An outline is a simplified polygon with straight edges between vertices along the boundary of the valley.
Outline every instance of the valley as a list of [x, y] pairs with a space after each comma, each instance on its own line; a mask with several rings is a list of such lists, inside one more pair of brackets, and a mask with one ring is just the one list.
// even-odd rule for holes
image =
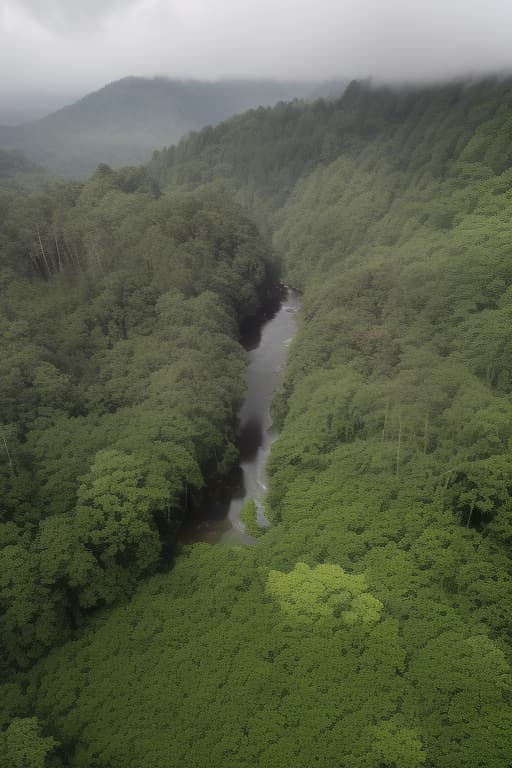
[[[241, 114], [156, 152], [146, 166], [114, 170], [104, 163], [84, 182], [63, 182], [31, 196], [1, 193], [2, 318], [0, 592], [3, 679], [0, 696], [4, 753], [10, 756], [27, 743], [43, 768], [132, 768], [282, 766], [288, 768], [509, 768], [511, 749], [512, 376], [511, 321], [512, 81], [505, 77], [401, 88], [353, 81], [339, 99], [282, 103]], [[252, 344], [243, 338], [269, 304], [279, 304], [280, 281], [295, 289]], [[207, 519], [193, 519], [208, 490], [228, 487], [227, 497], [206, 510]], [[258, 534], [255, 540], [239, 534], [241, 517]]]

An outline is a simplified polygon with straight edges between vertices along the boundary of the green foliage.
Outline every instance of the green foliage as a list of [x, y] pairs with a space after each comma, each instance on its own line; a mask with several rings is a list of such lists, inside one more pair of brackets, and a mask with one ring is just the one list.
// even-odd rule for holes
[[383, 606], [378, 600], [365, 592], [366, 585], [363, 577], [347, 574], [339, 566], [332, 564], [321, 564], [312, 569], [306, 563], [297, 563], [291, 573], [285, 574], [275, 571], [270, 571], [266, 587], [268, 592], [278, 603], [280, 607], [286, 614], [307, 622], [325, 619], [329, 620], [340, 619], [342, 623], [350, 625], [358, 623], [371, 624], [378, 620]]
[[[265, 595], [265, 582], [258, 574], [251, 551], [199, 545], [185, 551], [171, 575], [154, 577], [141, 588], [134, 600], [108, 614], [95, 631], [85, 633], [72, 649], [50, 656], [32, 677], [29, 692], [35, 698], [37, 711], [50, 714], [57, 732], [67, 739], [77, 727], [84, 727], [73, 764], [87, 766], [99, 752], [104, 765], [168, 766], [169, 757], [184, 764], [251, 765], [258, 759], [269, 765], [303, 766], [306, 755], [318, 754], [320, 764], [326, 766], [339, 759], [362, 767], [375, 737], [368, 713], [382, 720], [398, 703], [402, 686], [396, 679], [396, 670], [403, 668], [403, 653], [397, 641], [396, 623], [387, 619], [377, 623], [344, 623], [336, 634], [316, 624], [289, 624], [275, 601]], [[360, 592], [361, 581], [337, 570], [335, 592], [340, 580]], [[407, 729], [407, 717], [387, 727], [392, 730]], [[370, 765], [379, 766], [379, 750], [391, 749], [382, 745], [373, 753]], [[361, 679], [372, 679], [373, 691], [370, 700]], [[319, 729], [325, 734], [320, 750], [316, 736]], [[162, 660], [172, 658], [174, 664], [166, 667]], [[285, 729], [291, 729], [294, 738], [288, 738]]]
[[258, 511], [256, 503], [253, 499], [248, 499], [242, 507], [240, 514], [240, 519], [244, 525], [246, 532], [251, 536], [256, 538], [262, 536], [267, 529], [259, 525], [257, 518]]
[[39, 732], [39, 726], [36, 718], [27, 718], [23, 719], [15, 718], [4, 733], [0, 734], [0, 767], [5, 768], [49, 768], [48, 756], [57, 744], [52, 737], [42, 737]]
[[315, 82], [281, 82], [270, 80], [181, 81], [160, 77], [153, 78], [125, 77], [89, 94], [77, 101], [35, 122], [13, 127], [2, 127], [0, 131], [0, 147], [5, 148], [20, 148], [56, 173], [74, 177], [88, 175], [102, 161], [116, 166], [145, 162], [156, 148], [167, 145], [194, 130], [217, 124], [233, 115], [262, 104], [272, 105], [282, 100], [320, 96], [343, 91], [344, 82], [325, 83]]
[[4, 645], [2, 667], [25, 667], [59, 639], [66, 639], [90, 610], [128, 595], [141, 577], [159, 567], [163, 545], [169, 550], [188, 508], [198, 502], [203, 485], [229, 472], [236, 459], [236, 415], [243, 395], [245, 355], [238, 342], [239, 325], [257, 312], [276, 288], [270, 249], [263, 243], [254, 224], [235, 206], [209, 197], [162, 197], [144, 168], [115, 171], [103, 163], [85, 185], [59, 185], [42, 194], [21, 198], [5, 194], [0, 200], [3, 216], [0, 235], [2, 280], [0, 397], [3, 403], [0, 430], [0, 557], [3, 563], [0, 591], [0, 623]]
[[26, 193], [39, 189], [49, 183], [52, 178], [50, 173], [40, 166], [32, 162], [20, 152], [14, 151], [8, 152], [0, 149], [0, 189], [22, 193]]
[[[511, 673], [501, 649], [510, 643], [510, 509], [512, 494], [509, 453], [511, 437], [509, 328], [510, 270], [510, 80], [396, 91], [353, 83], [340, 101], [247, 114], [206, 136], [193, 137], [154, 157], [150, 169], [162, 184], [229, 189], [271, 233], [289, 283], [305, 290], [302, 320], [288, 359], [284, 382], [274, 406], [274, 419], [283, 431], [270, 459], [269, 514], [275, 525], [259, 546], [260, 555], [282, 591], [284, 604], [298, 606], [309, 594], [316, 609], [320, 594], [293, 576], [298, 562], [308, 575], [325, 563], [365, 577], [372, 592], [399, 622], [399, 636], [408, 656], [406, 679], [411, 685], [400, 713], [416, 714], [406, 724], [390, 717], [381, 733], [380, 765], [506, 765], [508, 705], [495, 709], [496, 700], [478, 677], [495, 664], [491, 677], [503, 703]], [[480, 704], [471, 703], [477, 688], [481, 693]], [[470, 712], [487, 712], [477, 723]], [[424, 648], [437, 649], [426, 662]]]
[[[198, 134], [153, 158], [149, 171], [159, 181], [175, 185], [171, 197], [119, 190], [134, 180], [102, 168], [57, 217], [46, 200], [26, 201], [22, 215], [6, 200], [5, 310], [10, 367], [0, 379], [8, 410], [4, 428], [3, 601], [8, 648], [18, 642], [12, 663], [25, 668], [34, 660], [37, 636], [48, 647], [61, 615], [71, 615], [76, 637], [11, 680], [4, 718], [35, 716], [51, 727], [72, 768], [166, 768], [177, 765], [379, 768], [509, 768], [512, 749], [511, 469], [512, 421], [508, 327], [511, 273], [510, 80], [400, 91], [352, 84], [341, 101], [256, 110]], [[145, 578], [131, 599], [83, 620], [84, 608], [112, 603], [155, 565], [158, 531], [166, 524], [165, 497], [175, 524], [184, 487], [193, 493], [223, 469], [232, 453], [234, 414], [242, 396], [243, 361], [234, 342], [237, 319], [263, 295], [273, 271], [249, 221], [216, 202], [176, 196], [176, 188], [221, 191], [243, 203], [272, 236], [288, 281], [304, 289], [303, 310], [275, 408], [281, 434], [270, 456], [268, 512], [273, 524], [253, 548], [184, 546], [170, 572]], [[78, 286], [59, 265], [48, 236], [58, 229], [88, 267]], [[20, 285], [33, 298], [49, 290], [34, 317], [18, 312]], [[21, 469], [35, 477], [35, 510], [20, 488]], [[47, 322], [57, 307], [71, 319], [66, 332]], [[133, 279], [133, 264], [144, 263], [146, 279]], [[251, 501], [242, 514], [249, 525], [256, 517]]]

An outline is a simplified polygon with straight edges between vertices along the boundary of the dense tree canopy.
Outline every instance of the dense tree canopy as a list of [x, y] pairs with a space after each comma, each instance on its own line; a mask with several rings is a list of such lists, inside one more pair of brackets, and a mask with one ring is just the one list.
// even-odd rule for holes
[[61, 185], [42, 195], [21, 198], [5, 194], [1, 200], [3, 214], [2, 285], [1, 456], [0, 557], [2, 562], [0, 600], [4, 663], [24, 666], [80, 622], [83, 612], [111, 602], [130, 591], [139, 578], [159, 564], [162, 543], [173, 535], [186, 507], [206, 483], [228, 471], [235, 459], [235, 415], [243, 394], [244, 353], [237, 341], [239, 324], [258, 311], [274, 284], [268, 250], [254, 227], [235, 207], [206, 198], [164, 197], [142, 169], [114, 171], [103, 165], [85, 185]]
[[[374, 768], [509, 768], [512, 751], [511, 663], [512, 621], [512, 433], [510, 319], [512, 309], [511, 152], [512, 84], [507, 80], [400, 91], [353, 84], [341, 100], [254, 110], [155, 155], [148, 170], [100, 168], [86, 185], [57, 188], [50, 197], [2, 200], [2, 334], [8, 362], [0, 374], [3, 418], [1, 626], [11, 672], [3, 687], [2, 738], [15, 755], [22, 731], [34, 766], [62, 759], [75, 768], [167, 768], [171, 766]], [[256, 311], [272, 278], [271, 256], [250, 220], [224, 199], [231, 197], [245, 208], [271, 240], [287, 280], [305, 292], [300, 322], [273, 411], [281, 433], [269, 461], [270, 488], [266, 513], [272, 524], [253, 547], [182, 546], [170, 573], [154, 573], [161, 545], [182, 514], [184, 489], [193, 496], [234, 461], [234, 414], [242, 396], [243, 359], [236, 341], [238, 320]], [[34, 660], [62, 637], [62, 625], [74, 639]], [[244, 507], [246, 525], [255, 526], [255, 504]]]

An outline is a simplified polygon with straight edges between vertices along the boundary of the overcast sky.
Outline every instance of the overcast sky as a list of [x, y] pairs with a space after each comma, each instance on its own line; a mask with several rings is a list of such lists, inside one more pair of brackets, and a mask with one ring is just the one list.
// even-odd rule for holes
[[0, 0], [0, 109], [21, 97], [46, 98], [53, 92], [55, 100], [85, 93], [126, 75], [162, 75], [211, 79], [223, 77], [270, 77], [294, 79], [374, 76], [386, 79], [437, 78], [462, 73], [512, 69], [512, 0]]

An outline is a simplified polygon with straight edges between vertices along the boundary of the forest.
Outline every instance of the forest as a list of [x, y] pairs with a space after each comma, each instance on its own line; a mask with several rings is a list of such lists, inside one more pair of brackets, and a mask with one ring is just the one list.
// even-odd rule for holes
[[163, 77], [131, 77], [117, 80], [74, 101], [34, 121], [13, 125], [3, 125], [0, 112], [0, 180], [2, 175], [2, 152], [8, 150], [20, 150], [34, 162], [42, 165], [52, 173], [72, 178], [89, 176], [100, 162], [116, 166], [146, 163], [154, 149], [166, 143], [175, 142], [190, 131], [217, 124], [231, 116], [261, 104], [270, 106], [280, 101], [290, 101], [296, 98], [312, 99], [331, 94], [341, 95], [346, 82], [342, 80], [301, 82], [264, 79], [253, 80], [227, 79], [214, 82], [207, 80], [180, 80]]
[[[84, 183], [67, 182], [24, 197], [7, 191], [0, 196], [1, 230], [0, 636], [1, 640], [0, 768], [184, 768], [267, 766], [282, 768], [510, 768], [512, 749], [512, 337], [512, 80], [491, 80], [402, 89], [352, 83], [340, 99], [285, 103], [244, 113], [155, 153], [147, 167], [113, 170], [104, 164]], [[239, 329], [275, 296], [280, 278], [303, 293], [303, 305], [272, 415], [280, 433], [270, 455], [267, 515], [271, 523], [253, 546], [178, 545], [175, 531], [206, 488], [219, 483], [236, 460], [236, 414], [243, 397], [245, 361]]]

